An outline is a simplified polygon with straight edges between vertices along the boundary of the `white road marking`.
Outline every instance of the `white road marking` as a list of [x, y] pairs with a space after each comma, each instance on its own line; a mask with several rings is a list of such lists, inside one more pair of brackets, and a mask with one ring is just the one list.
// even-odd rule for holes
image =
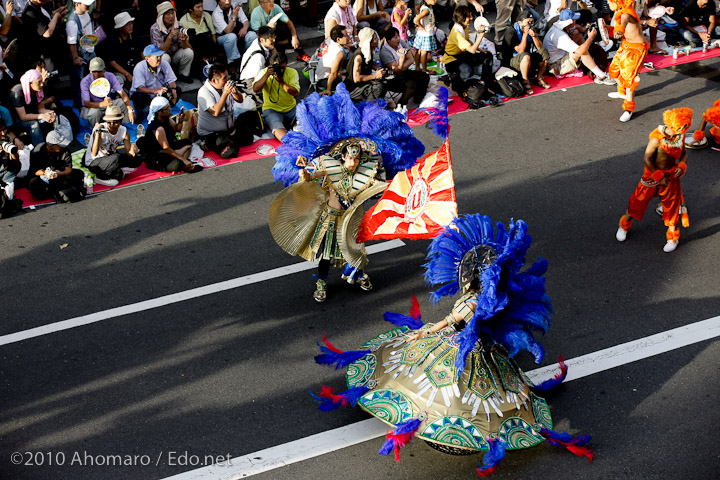
[[[383, 436], [389, 427], [375, 418], [366, 420], [235, 458], [225, 463], [200, 468], [169, 477], [162, 480], [234, 480], [244, 478], [302, 461]], [[712, 318], [567, 360], [568, 370], [567, 382], [702, 341], [720, 336], [720, 316]], [[528, 376], [534, 381], [544, 380], [558, 371], [558, 364], [553, 364], [528, 372]]]
[[[6, 335], [0, 336], [0, 346], [9, 344], [65, 330], [106, 320], [125, 315], [136, 313], [232, 289], [316, 268], [318, 262], [310, 262], [306, 261], [245, 276], [156, 298], [102, 311], [79, 317], [53, 323]], [[401, 247], [406, 244], [401, 240], [397, 239], [368, 246], [367, 253], [373, 254]]]

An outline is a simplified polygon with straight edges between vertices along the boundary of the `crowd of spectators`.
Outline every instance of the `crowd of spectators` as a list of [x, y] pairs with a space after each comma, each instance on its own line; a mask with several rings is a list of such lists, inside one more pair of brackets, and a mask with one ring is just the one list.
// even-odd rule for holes
[[[433, 75], [446, 70], [454, 88], [477, 77], [491, 94], [499, 91], [494, 76], [500, 66], [517, 71], [526, 94], [533, 94], [533, 85], [549, 89], [544, 75], [564, 76], [581, 69], [601, 85], [615, 82], [606, 75], [608, 42], [600, 44], [598, 18], [610, 24], [612, 16], [608, 1], [547, 0], [543, 9], [536, 1], [495, 0], [497, 15], [494, 27], [484, 16], [484, 0], [426, 0], [335, 0], [319, 18], [317, 0], [175, 0], [0, 0], [5, 8], [0, 9], [0, 134], [4, 145], [0, 152], [0, 193], [11, 199], [19, 166], [19, 153], [32, 144], [28, 186], [35, 197], [73, 198], [70, 186], [82, 190], [83, 178], [71, 168], [66, 152], [79, 128], [79, 116], [89, 124], [84, 165], [100, 184], [114, 185], [144, 161], [148, 167], [163, 171], [201, 171], [188, 160], [191, 143], [175, 139], [185, 117], [171, 119], [170, 110], [181, 99], [182, 89], [202, 83], [196, 96], [197, 141], [227, 159], [264, 132], [280, 140], [294, 125], [296, 103], [300, 96], [299, 72], [288, 64], [287, 50], [313, 72], [311, 83], [327, 96], [343, 81], [354, 101], [389, 98], [388, 105], [401, 113], [424, 99]], [[657, 40], [700, 46], [719, 38], [715, 0], [639, 0], [637, 9], [643, 19], [654, 4], [672, 7], [661, 21], [651, 23], [646, 33], [652, 52], [662, 52]], [[295, 22], [316, 26], [319, 19], [325, 38], [312, 58], [302, 47]], [[126, 125], [147, 121], [146, 138], [133, 145]], [[447, 32], [440, 28], [436, 17], [450, 14], [451, 22]], [[70, 88], [58, 88], [60, 78], [70, 78]]]

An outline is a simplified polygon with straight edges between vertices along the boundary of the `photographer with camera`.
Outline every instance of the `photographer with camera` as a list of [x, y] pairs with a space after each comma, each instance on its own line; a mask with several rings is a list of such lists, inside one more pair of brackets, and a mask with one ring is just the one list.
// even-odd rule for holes
[[187, 34], [187, 30], [177, 21], [176, 11], [171, 2], [165, 1], [157, 5], [157, 17], [156, 22], [150, 27], [150, 35], [151, 43], [163, 51], [163, 59], [174, 66], [178, 72], [178, 79], [185, 83], [192, 83], [190, 76], [191, 68], [194, 57], [194, 53]]
[[144, 60], [138, 63], [133, 71], [133, 80], [130, 92], [131, 99], [136, 108], [136, 121], [141, 122], [142, 114], [156, 95], [165, 96], [174, 106], [180, 97], [181, 90], [176, 84], [176, 77], [169, 63], [162, 59], [164, 52], [154, 45], [148, 45], [143, 52]]
[[294, 69], [287, 67], [287, 57], [284, 52], [277, 52], [270, 59], [271, 65], [259, 73], [253, 84], [253, 89], [255, 93], [263, 92], [263, 100], [262, 117], [267, 127], [278, 140], [282, 141], [282, 138], [295, 123], [296, 101], [300, 89], [298, 72]]
[[21, 165], [18, 148], [14, 143], [3, 140], [0, 144], [0, 193], [4, 192], [11, 201], [14, 197], [14, 182], [21, 169]]
[[36, 199], [41, 200], [55, 197], [58, 202], [80, 201], [85, 195], [84, 182], [84, 171], [72, 168], [72, 157], [67, 148], [71, 140], [61, 136], [57, 131], [53, 130], [46, 136], [46, 141], [36, 146], [30, 154], [30, 171], [32, 176], [28, 183], [28, 189]]
[[[121, 125], [123, 117], [122, 111], [116, 106], [108, 106], [102, 123], [95, 124], [84, 159], [85, 166], [96, 175], [95, 182], [102, 185], [111, 186], [116, 186], [125, 174], [132, 173], [142, 162], [135, 144], [131, 143], [129, 134], [125, 126]], [[122, 147], [124, 151], [119, 151]]]
[[545, 81], [543, 76], [548, 64], [549, 56], [547, 49], [543, 48], [542, 42], [534, 28], [535, 21], [530, 12], [525, 10], [519, 16], [512, 29], [506, 30], [504, 44], [510, 57], [509, 66], [521, 74], [526, 95], [534, 94], [531, 83], [531, 72], [535, 83], [543, 89], [549, 89], [550, 85]]
[[[82, 118], [88, 121], [91, 127], [101, 121], [107, 107], [114, 105], [120, 108], [124, 115], [123, 122], [135, 123], [135, 112], [128, 96], [114, 74], [106, 72], [105, 62], [98, 56], [90, 61], [89, 67], [90, 73], [81, 81], [80, 88], [83, 106], [80, 112]], [[104, 93], [104, 96], [97, 96]]]
[[580, 66], [579, 61], [595, 75], [595, 84], [608, 85], [616, 85], [615, 80], [611, 79], [597, 64], [589, 52], [590, 47], [598, 33], [596, 28], [587, 29], [587, 39], [581, 36], [581, 32], [586, 30], [585, 28], [575, 24], [575, 20], [580, 19], [580, 14], [568, 9], [562, 9], [558, 19], [548, 31], [543, 42], [543, 46], [549, 53], [548, 72], [556, 76], [565, 75], [572, 72]]
[[234, 62], [240, 59], [243, 53], [249, 49], [253, 41], [257, 38], [257, 34], [253, 31], [249, 31], [250, 22], [239, 4], [232, 6], [230, 0], [220, 0], [212, 15], [212, 19], [215, 30], [219, 33], [218, 40], [223, 47], [225, 51], [228, 63]]
[[232, 158], [237, 155], [239, 147], [249, 145], [253, 142], [253, 131], [259, 119], [257, 111], [244, 112], [235, 121], [234, 116], [234, 103], [243, 101], [243, 96], [235, 83], [230, 81], [226, 65], [222, 64], [216, 64], [210, 67], [207, 80], [198, 92], [197, 102], [199, 115], [197, 129], [198, 134], [202, 137], [207, 148], [217, 153], [223, 158]]

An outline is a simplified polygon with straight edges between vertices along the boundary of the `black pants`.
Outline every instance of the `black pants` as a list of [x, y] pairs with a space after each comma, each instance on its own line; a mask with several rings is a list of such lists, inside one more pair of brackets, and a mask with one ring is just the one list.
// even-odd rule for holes
[[40, 177], [35, 176], [29, 180], [27, 188], [36, 199], [43, 200], [51, 198], [55, 196], [56, 192], [68, 189], [74, 187], [79, 190], [83, 188], [84, 172], [78, 169], [72, 169], [71, 174], [64, 176], [60, 176], [47, 182], [43, 181]]
[[398, 103], [401, 105], [407, 105], [411, 98], [417, 103], [421, 103], [427, 91], [430, 78], [429, 74], [421, 71], [407, 70], [400, 74], [396, 74], [393, 79], [386, 81], [386, 87], [388, 91], [400, 93], [402, 95]]
[[140, 156], [133, 157], [124, 153], [119, 152], [107, 156], [99, 157], [93, 160], [87, 168], [101, 180], [116, 179], [122, 179], [124, 175], [121, 169], [122, 167], [136, 168], [143, 162]]

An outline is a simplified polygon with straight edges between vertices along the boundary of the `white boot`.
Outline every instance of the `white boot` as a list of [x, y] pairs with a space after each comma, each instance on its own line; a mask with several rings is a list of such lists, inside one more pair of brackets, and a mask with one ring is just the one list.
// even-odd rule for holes
[[633, 112], [625, 110], [619, 119], [619, 121], [624, 123], [629, 121], [632, 118]]
[[677, 247], [679, 243], [679, 241], [668, 240], [664, 247], [663, 248], [664, 252], [668, 253], [674, 251]]
[[608, 95], [609, 98], [617, 99], [621, 99], [626, 100], [626, 96], [619, 93], [620, 92], [614, 91], [616, 92], [609, 92]]
[[622, 242], [626, 240], [627, 234], [627, 230], [626, 230], [619, 226], [617, 231], [616, 234], [616, 239], [620, 242]]

